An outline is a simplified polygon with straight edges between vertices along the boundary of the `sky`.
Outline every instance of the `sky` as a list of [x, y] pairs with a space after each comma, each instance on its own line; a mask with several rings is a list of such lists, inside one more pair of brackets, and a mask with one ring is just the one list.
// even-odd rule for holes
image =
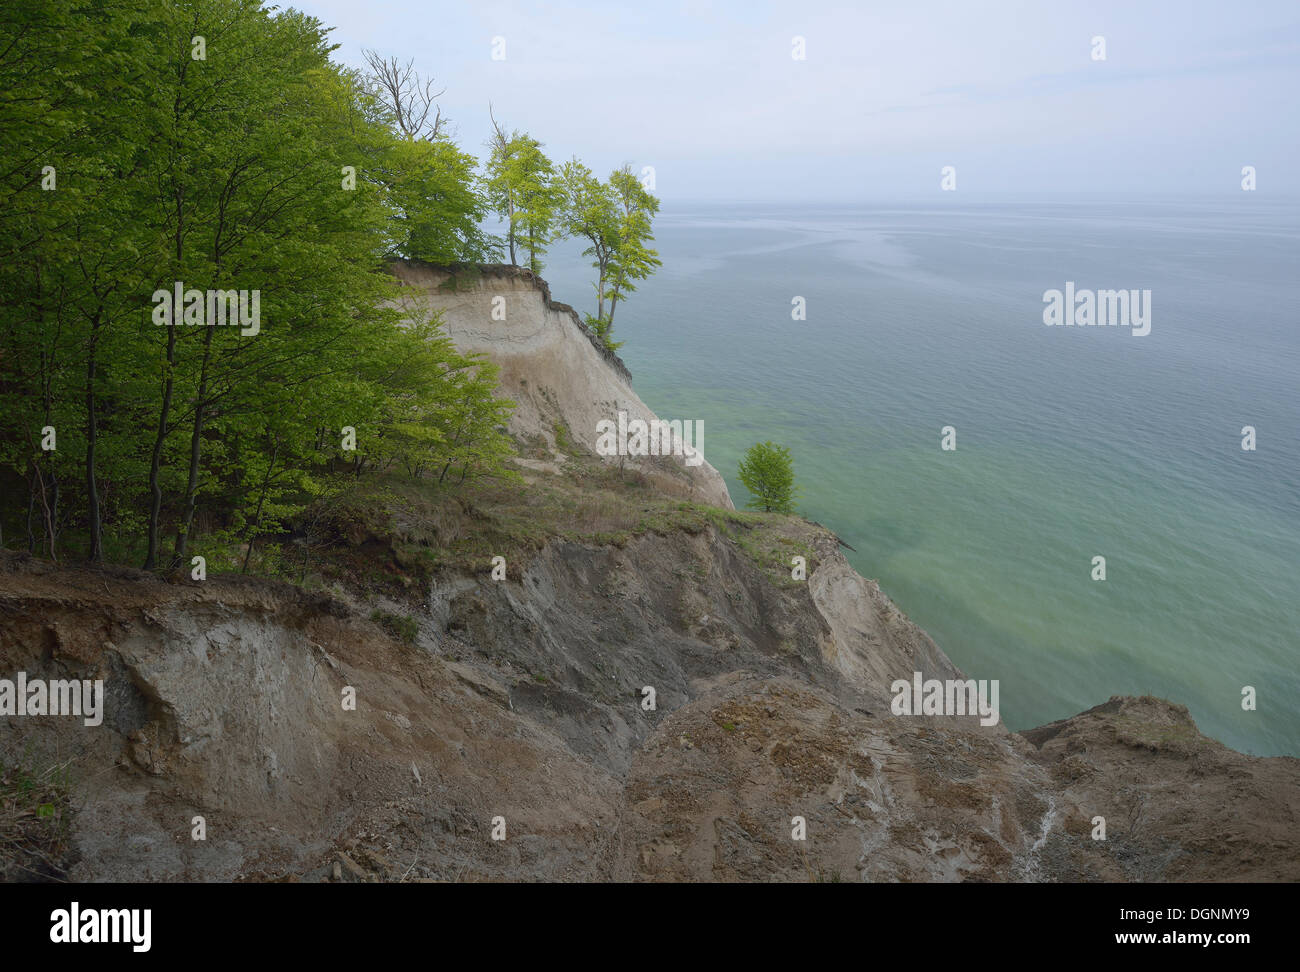
[[[600, 175], [624, 163], [654, 168], [654, 191], [666, 202], [834, 202], [939, 195], [943, 167], [953, 166], [958, 196], [993, 194], [1221, 194], [1241, 191], [1242, 167], [1254, 166], [1259, 194], [1299, 195], [1300, 2], [1292, 0], [1074, 2], [1070, 0], [910, 0], [853, 3], [678, 0], [520, 3], [494, 0], [297, 0], [290, 4], [332, 26], [337, 60], [360, 68], [363, 48], [407, 60], [447, 90], [440, 101], [461, 146], [482, 156], [490, 128], [488, 105], [506, 126], [533, 134], [556, 161], [578, 156]], [[804, 59], [794, 58], [796, 37], [804, 38]], [[1104, 38], [1105, 60], [1095, 59], [1097, 37]]]

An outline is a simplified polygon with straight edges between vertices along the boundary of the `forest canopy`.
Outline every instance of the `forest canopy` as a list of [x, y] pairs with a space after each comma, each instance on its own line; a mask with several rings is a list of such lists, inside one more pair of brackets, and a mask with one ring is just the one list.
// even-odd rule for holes
[[[90, 6], [10, 0], [0, 10], [0, 542], [49, 555], [136, 561], [148, 569], [185, 564], [198, 533], [237, 549], [278, 531], [344, 477], [397, 468], [446, 490], [477, 478], [506, 475], [508, 403], [494, 396], [497, 369], [480, 356], [460, 354], [432, 320], [403, 309], [388, 265], [397, 257], [441, 264], [478, 263], [522, 255], [535, 271], [548, 242], [575, 227], [575, 202], [536, 138], [500, 128], [484, 165], [454, 142], [432, 86], [413, 66], [366, 51], [367, 71], [336, 64], [326, 26], [302, 12], [265, 7], [259, 0], [107, 0]], [[601, 196], [597, 332], [607, 341], [614, 307], [657, 261], [645, 245], [657, 200], [621, 175], [604, 185], [588, 176], [581, 192]], [[482, 228], [494, 211], [504, 220], [504, 239]]]
[[118, 0], [79, 6], [15, 0], [0, 9], [0, 538], [46, 555], [126, 560], [161, 568], [184, 563], [198, 531], [234, 545], [276, 531], [342, 477], [393, 466], [450, 483], [499, 472], [511, 445], [503, 430], [511, 405], [494, 398], [495, 368], [477, 356], [459, 354], [434, 321], [413, 320], [396, 308], [397, 283], [384, 267], [395, 255], [447, 261], [484, 259], [493, 248], [478, 226], [486, 206], [475, 185], [474, 160], [445, 139], [416, 140], [401, 131], [365, 76], [332, 63], [326, 29], [292, 9], [276, 15], [250, 0]]

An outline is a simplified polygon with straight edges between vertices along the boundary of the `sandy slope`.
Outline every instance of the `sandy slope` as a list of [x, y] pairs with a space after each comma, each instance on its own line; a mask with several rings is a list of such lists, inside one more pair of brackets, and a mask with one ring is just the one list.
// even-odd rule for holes
[[[414, 262], [397, 262], [391, 271], [410, 288], [405, 303], [420, 312], [440, 312], [448, 334], [460, 350], [483, 352], [501, 368], [501, 392], [518, 404], [509, 428], [516, 435], [535, 436], [554, 448], [557, 425], [563, 425], [574, 441], [594, 451], [599, 420], [616, 420], [620, 409], [631, 419], [651, 420], [657, 418], [632, 389], [630, 375], [618, 356], [599, 348], [572, 307], [551, 301], [546, 282], [524, 269], [505, 266], [487, 266], [457, 271]], [[688, 467], [679, 455], [627, 461], [630, 467], [644, 468], [665, 491], [728, 509], [733, 508], [724, 480], [709, 463]], [[494, 320], [493, 299], [502, 297], [505, 320]], [[664, 416], [668, 419], [689, 420], [691, 416]], [[707, 455], [707, 429], [703, 448]]]

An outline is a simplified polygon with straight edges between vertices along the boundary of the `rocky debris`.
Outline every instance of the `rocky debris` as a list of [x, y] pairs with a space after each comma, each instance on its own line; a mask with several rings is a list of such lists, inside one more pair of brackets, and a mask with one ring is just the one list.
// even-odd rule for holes
[[[172, 585], [136, 571], [61, 569], [24, 557], [0, 556], [0, 671], [105, 680], [105, 719], [97, 729], [56, 717], [0, 717], [0, 757], [68, 762], [70, 851], [56, 876], [77, 880], [546, 881], [598, 880], [709, 881], [1295, 880], [1300, 877], [1300, 760], [1243, 756], [1201, 736], [1183, 708], [1158, 699], [1120, 699], [1021, 735], [968, 718], [893, 717], [887, 685], [918, 670], [939, 678], [961, 674], [930, 640], [844, 562], [830, 533], [812, 535], [816, 566], [807, 584], [782, 583], [717, 530], [643, 535], [620, 548], [551, 541], [511, 580], [452, 573], [436, 579], [420, 621], [441, 633], [411, 648], [369, 621], [368, 606], [247, 578], [212, 577], [202, 585]], [[191, 839], [196, 814], [207, 820], [206, 841]], [[1092, 839], [1097, 816], [1106, 817], [1106, 841]]]
[[[1075, 716], [1020, 734], [1034, 745], [1030, 759], [1048, 770], [1068, 812], [1044, 846], [1044, 855], [1053, 857], [1059, 868], [1102, 880], [1169, 881], [1295, 881], [1300, 871], [1300, 760], [1290, 757], [1255, 757], [1240, 753], [1200, 734], [1185, 707], [1157, 698], [1117, 697]], [[1091, 839], [1097, 816], [1106, 819], [1106, 841]]]

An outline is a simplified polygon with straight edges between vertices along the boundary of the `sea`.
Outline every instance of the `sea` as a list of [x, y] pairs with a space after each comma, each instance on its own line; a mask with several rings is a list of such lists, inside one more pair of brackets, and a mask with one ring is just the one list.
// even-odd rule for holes
[[[1242, 193], [1212, 198], [958, 198], [849, 204], [666, 204], [654, 226], [662, 266], [617, 310], [615, 334], [639, 395], [661, 418], [703, 421], [705, 456], [724, 476], [738, 508], [750, 498], [736, 470], [746, 448], [767, 439], [791, 449], [801, 514], [837, 532], [855, 569], [873, 579], [973, 679], [999, 679], [1002, 720], [1015, 731], [1067, 717], [1118, 695], [1154, 695], [1187, 705], [1201, 732], [1255, 755], [1300, 754], [1300, 204]], [[1045, 325], [1045, 293], [1075, 289], [1149, 291], [1149, 327]], [[557, 299], [594, 312], [593, 272], [573, 240], [554, 245], [543, 271]]]

